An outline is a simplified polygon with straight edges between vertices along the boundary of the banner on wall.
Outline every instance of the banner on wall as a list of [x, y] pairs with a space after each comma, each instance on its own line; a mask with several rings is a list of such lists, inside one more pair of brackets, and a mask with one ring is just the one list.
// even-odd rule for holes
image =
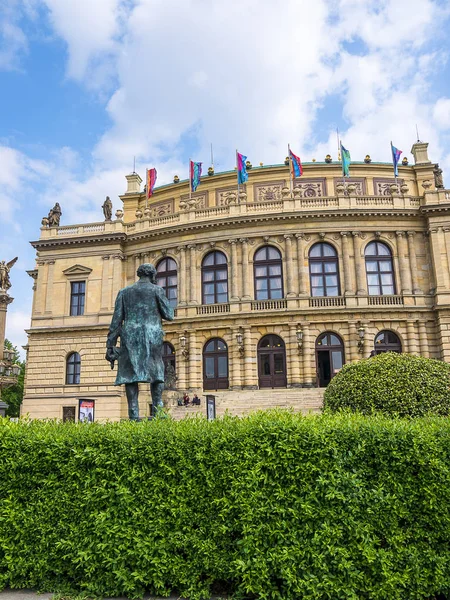
[[94, 414], [95, 400], [79, 399], [79, 422], [85, 422], [89, 423], [94, 421]]

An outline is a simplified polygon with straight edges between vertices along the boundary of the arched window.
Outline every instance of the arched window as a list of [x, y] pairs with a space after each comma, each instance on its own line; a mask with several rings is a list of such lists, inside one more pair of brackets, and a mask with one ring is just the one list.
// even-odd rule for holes
[[258, 360], [259, 387], [268, 387], [272, 388], [281, 387], [286, 387], [287, 383], [286, 364], [286, 357], [285, 344], [282, 338], [274, 334], [268, 334], [259, 341], [257, 350]]
[[66, 364], [66, 385], [80, 384], [81, 360], [80, 353], [74, 352], [67, 357]]
[[316, 355], [317, 377], [317, 383], [319, 387], [326, 387], [333, 377], [342, 367], [344, 363], [344, 348], [342, 340], [337, 334], [330, 332], [325, 332], [318, 336], [316, 340]]
[[254, 256], [254, 273], [255, 295], [255, 300], [279, 299], [284, 297], [283, 290], [282, 261], [281, 253], [275, 248], [271, 246], [264, 246], [257, 251]]
[[174, 389], [176, 380], [176, 359], [175, 350], [172, 344], [168, 342], [163, 342], [163, 361], [164, 365], [165, 385], [165, 389]]
[[391, 352], [402, 353], [402, 346], [399, 337], [395, 333], [391, 331], [386, 330], [378, 333], [375, 338], [374, 345], [374, 351], [375, 355], [387, 352]]
[[224, 303], [228, 302], [227, 259], [225, 255], [219, 251], [213, 251], [206, 255], [202, 262], [202, 303], [207, 304]]
[[339, 285], [339, 279], [338, 258], [337, 253], [334, 247], [327, 243], [317, 243], [311, 247], [309, 254], [309, 265], [311, 292], [311, 296], [339, 296], [340, 292]]
[[177, 307], [177, 264], [172, 258], [166, 257], [159, 262], [157, 266], [156, 283], [163, 288], [170, 305], [173, 307]]
[[205, 390], [213, 390], [226, 389], [229, 387], [228, 374], [228, 349], [226, 344], [221, 338], [213, 338], [206, 343], [203, 350], [203, 385]]
[[366, 246], [365, 253], [366, 270], [368, 289], [369, 295], [391, 295], [395, 294], [394, 274], [392, 256], [390, 248], [382, 242], [375, 241], [370, 243]]

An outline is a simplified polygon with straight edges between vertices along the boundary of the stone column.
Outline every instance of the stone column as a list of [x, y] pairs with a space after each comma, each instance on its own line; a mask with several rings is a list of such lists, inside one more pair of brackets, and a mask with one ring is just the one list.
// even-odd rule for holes
[[196, 244], [189, 244], [188, 248], [190, 252], [190, 277], [189, 279], [190, 285], [189, 304], [198, 304], [197, 295], [197, 282], [198, 276], [196, 265]]
[[442, 254], [444, 250], [444, 244], [442, 228], [436, 227], [430, 230], [430, 245], [434, 268], [434, 278], [436, 285], [436, 292], [438, 293], [448, 289], [448, 276], [442, 258]]
[[[4, 345], [6, 330], [6, 320], [8, 305], [14, 300], [7, 293], [2, 290], [0, 293], [0, 359], [4, 358], [3, 357]], [[0, 391], [0, 398], [1, 396], [1, 389]]]
[[111, 288], [112, 290], [111, 306], [114, 307], [115, 301], [119, 290], [123, 287], [122, 282], [122, 263], [123, 257], [120, 255], [113, 255], [113, 279]]
[[407, 326], [408, 353], [416, 355], [418, 354], [417, 341], [415, 326], [415, 322], [412, 320], [408, 320], [406, 324]]
[[289, 327], [290, 335], [290, 350], [287, 357], [287, 361], [290, 368], [290, 383], [291, 387], [301, 387], [301, 371], [300, 367], [301, 355], [299, 351], [296, 332], [297, 330], [297, 326], [291, 323]]
[[344, 273], [344, 280], [342, 288], [344, 295], [352, 295], [354, 292], [352, 284], [350, 257], [351, 252], [350, 247], [350, 232], [341, 232], [340, 234], [342, 238], [342, 257]]
[[243, 292], [242, 299], [247, 300], [251, 299], [250, 285], [253, 280], [253, 277], [249, 277], [249, 259], [248, 238], [241, 238], [240, 241], [242, 245], [242, 288]]
[[287, 297], [295, 297], [296, 295], [293, 285], [293, 267], [292, 244], [292, 234], [287, 234], [283, 236], [285, 240], [286, 260], [287, 287]]
[[411, 294], [411, 273], [409, 267], [407, 263], [407, 257], [405, 256], [407, 251], [405, 235], [403, 231], [396, 231], [397, 241], [397, 247], [399, 263], [401, 284], [401, 293], [407, 294]]
[[187, 288], [186, 287], [186, 246], [179, 246], [178, 249], [180, 257], [179, 265], [178, 284], [178, 296], [179, 294], [178, 303], [181, 306], [186, 305], [187, 301], [186, 300], [187, 295], [186, 292]]
[[257, 353], [253, 348], [252, 340], [251, 335], [251, 327], [244, 327], [244, 346], [245, 350], [244, 359], [244, 388], [250, 389], [254, 389], [256, 385], [254, 377], [253, 368], [253, 355]]
[[366, 282], [365, 263], [364, 258], [361, 253], [363, 241], [361, 232], [354, 231], [352, 232], [354, 247], [355, 273], [356, 279], [357, 295], [367, 295]]
[[297, 253], [298, 271], [299, 291], [299, 295], [308, 295], [308, 266], [305, 267], [305, 259], [304, 257], [306, 241], [306, 237], [304, 233], [299, 233], [294, 235], [297, 239]]
[[358, 350], [358, 343], [359, 339], [357, 323], [355, 322], [349, 322], [349, 350], [348, 355], [351, 361], [357, 361], [361, 356]]
[[187, 375], [189, 379], [189, 388], [193, 390], [194, 389], [198, 389], [199, 385], [198, 376], [199, 366], [199, 362], [201, 366], [201, 353], [199, 357], [199, 350], [197, 346], [197, 338], [195, 330], [190, 330], [188, 339], [189, 349], [189, 359], [186, 363], [187, 371]]
[[54, 289], [53, 290], [54, 276], [54, 267], [56, 261], [52, 260], [47, 261], [48, 266], [47, 277], [47, 282], [45, 302], [45, 313], [50, 314], [52, 313], [52, 304]]
[[142, 254], [138, 253], [134, 255], [135, 262], [134, 269], [135, 270], [134, 277], [135, 281], [137, 281], [139, 279], [137, 275], [137, 270], [141, 263], [141, 255]]
[[43, 313], [45, 309], [45, 296], [47, 281], [46, 283], [47, 271], [47, 266], [44, 261], [37, 261], [38, 278], [37, 279], [37, 288], [35, 294], [35, 314], [39, 315]]
[[429, 356], [429, 346], [428, 342], [426, 326], [426, 322], [421, 320], [418, 322], [419, 330], [419, 336], [420, 352], [422, 356], [428, 358]]
[[231, 300], [239, 300], [238, 287], [238, 271], [237, 248], [237, 239], [230, 239], [229, 243], [231, 247], [231, 262], [230, 269], [231, 291]]
[[302, 352], [303, 360], [303, 383], [304, 387], [315, 387], [315, 377], [313, 374], [311, 367], [311, 361], [313, 356], [315, 361], [315, 350], [314, 346], [311, 342], [311, 338], [309, 325], [305, 324], [302, 326], [303, 332], [303, 354]]
[[110, 289], [109, 282], [110, 256], [106, 255], [102, 257], [103, 261], [102, 268], [101, 306], [101, 311], [107, 311], [110, 307], [111, 290]]
[[[187, 374], [188, 362], [182, 352], [183, 348], [182, 349], [181, 345], [179, 341], [176, 353], [176, 361], [177, 383], [177, 389], [182, 393], [186, 392], [188, 385], [187, 378]], [[184, 335], [182, 332], [180, 335]]]
[[415, 231], [407, 231], [408, 241], [408, 245], [410, 265], [412, 286], [412, 290], [413, 294], [418, 294], [423, 293], [419, 286], [418, 279], [417, 259], [416, 255], [415, 240], [414, 241]]
[[239, 351], [238, 345], [236, 341], [236, 337], [241, 327], [232, 327], [232, 342], [229, 346], [229, 361], [230, 359], [229, 370], [231, 375], [230, 380], [230, 389], [241, 389], [242, 385], [241, 368], [243, 360], [243, 357]]

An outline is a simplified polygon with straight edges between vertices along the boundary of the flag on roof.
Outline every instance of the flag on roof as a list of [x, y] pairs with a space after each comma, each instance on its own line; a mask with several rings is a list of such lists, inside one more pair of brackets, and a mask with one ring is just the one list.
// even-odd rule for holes
[[343, 146], [341, 141], [340, 146], [341, 151], [342, 169], [343, 177], [350, 177], [350, 168], [351, 158], [349, 150], [348, 150]]
[[398, 177], [398, 165], [402, 151], [393, 146], [392, 142], [391, 141], [392, 160], [393, 158], [394, 173], [395, 177]]
[[301, 176], [303, 174], [303, 170], [301, 161], [300, 157], [299, 157], [292, 152], [289, 147], [289, 157], [291, 162], [291, 166], [292, 178], [294, 179]]
[[195, 162], [191, 160], [190, 163], [190, 177], [191, 189], [194, 193], [200, 183], [200, 180], [202, 172], [202, 162]]
[[157, 173], [156, 168], [152, 168], [147, 170], [147, 178], [146, 185], [147, 195], [147, 199], [148, 199], [152, 196], [157, 177]]
[[245, 183], [248, 179], [248, 175], [246, 165], [247, 156], [243, 155], [236, 151], [237, 163], [238, 184], [241, 184]]

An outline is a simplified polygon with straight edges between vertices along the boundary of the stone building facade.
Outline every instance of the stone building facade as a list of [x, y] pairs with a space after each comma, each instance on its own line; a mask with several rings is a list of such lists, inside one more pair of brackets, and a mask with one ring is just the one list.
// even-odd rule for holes
[[[450, 196], [428, 155], [427, 143], [418, 142], [411, 147], [415, 165], [400, 165], [398, 182], [394, 182], [392, 164], [365, 162], [351, 164], [352, 178], [342, 183], [340, 162], [304, 164], [304, 174], [290, 186], [288, 165], [250, 168], [248, 182], [237, 191], [235, 171], [204, 176], [197, 192], [190, 197], [188, 181], [158, 187], [147, 206], [141, 178], [136, 172], [126, 176], [127, 188], [114, 221], [41, 228], [40, 239], [31, 243], [37, 252], [36, 267], [28, 272], [34, 280], [34, 297], [29, 338], [25, 396], [22, 412], [33, 417], [77, 418], [79, 399], [95, 400], [95, 418], [116, 420], [127, 416], [124, 389], [113, 385], [115, 375], [104, 358], [106, 336], [117, 291], [135, 280], [138, 264], [149, 261], [158, 266], [158, 280], [177, 309], [175, 321], [166, 324], [166, 363], [175, 395], [191, 390], [203, 395], [207, 390], [223, 390], [224, 403], [244, 389], [256, 404], [262, 388], [285, 388], [300, 396], [307, 388], [324, 387], [343, 364], [389, 349], [450, 361]], [[148, 414], [148, 386], [141, 386], [141, 414]]]

